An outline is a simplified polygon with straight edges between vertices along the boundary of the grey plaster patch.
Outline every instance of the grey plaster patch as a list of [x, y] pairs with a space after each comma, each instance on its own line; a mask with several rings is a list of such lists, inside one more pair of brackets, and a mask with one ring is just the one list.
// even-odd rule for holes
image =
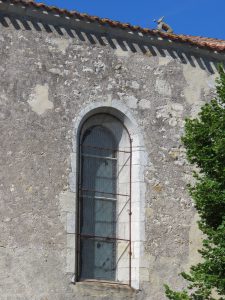
[[125, 100], [128, 106], [129, 107], [133, 109], [136, 109], [137, 107], [138, 99], [136, 97], [132, 96], [127, 96], [126, 98], [125, 96]]
[[192, 106], [191, 110], [191, 114], [192, 118], [194, 118], [198, 116], [198, 114], [201, 110], [201, 109], [205, 102], [200, 100], [201, 101], [199, 101]]
[[159, 62], [160, 67], [161, 66], [165, 66], [169, 64], [172, 60], [171, 57], [168, 56], [164, 57], [159, 56], [158, 58]]
[[156, 87], [155, 87], [157, 92], [161, 95], [166, 96], [171, 96], [172, 93], [171, 88], [169, 82], [166, 81], [162, 79], [157, 78], [156, 81]]
[[175, 127], [178, 125], [181, 127], [185, 126], [184, 125], [183, 116], [184, 108], [182, 104], [178, 103], [176, 103], [168, 102], [167, 104], [163, 106], [159, 106], [157, 109], [156, 116], [157, 119], [160, 119], [164, 121], [162, 122], [167, 122], [171, 127]]
[[53, 74], [60, 75], [61, 75], [62, 77], [63, 73], [60, 69], [56, 68], [53, 68], [49, 69], [49, 72]]
[[63, 38], [53, 38], [55, 39], [51, 39], [50, 42], [54, 45], [56, 45], [59, 50], [63, 53], [65, 53], [70, 43], [70, 40]]
[[141, 99], [138, 103], [138, 106], [142, 109], [150, 109], [151, 107], [151, 102], [149, 100], [145, 99]]
[[131, 87], [134, 89], [139, 89], [140, 85], [137, 81], [132, 81], [131, 83]]
[[34, 89], [32, 93], [29, 98], [28, 103], [31, 107], [32, 110], [39, 115], [45, 114], [44, 113], [48, 110], [49, 110], [53, 109], [54, 105], [53, 104], [49, 99], [49, 87], [46, 83], [45, 85], [41, 85], [37, 84]]
[[199, 249], [200, 251], [202, 247], [202, 243], [204, 236], [200, 230], [198, 226], [198, 222], [200, 218], [199, 218], [198, 214], [195, 214], [193, 219], [191, 223], [189, 234], [189, 251], [188, 262], [186, 266], [186, 268], [189, 272], [189, 270], [192, 265], [196, 265], [198, 263], [202, 260], [201, 255], [198, 251]]
[[217, 75], [211, 75], [207, 74], [207, 72], [199, 68], [194, 68], [190, 65], [188, 64], [183, 66], [183, 74], [186, 80], [187, 84], [184, 90], [184, 94], [187, 102], [191, 104], [196, 103], [201, 99], [201, 94], [203, 91], [205, 95], [206, 94], [209, 93], [210, 89], [212, 89], [215, 85], [215, 79]]

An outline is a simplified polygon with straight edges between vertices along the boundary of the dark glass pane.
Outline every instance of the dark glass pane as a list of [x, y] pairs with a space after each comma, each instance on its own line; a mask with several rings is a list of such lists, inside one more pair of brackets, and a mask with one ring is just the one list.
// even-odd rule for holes
[[100, 126], [96, 126], [87, 130], [84, 135], [82, 145], [82, 153], [84, 154], [88, 154], [101, 156], [106, 157], [115, 157], [116, 153], [115, 149], [117, 148], [116, 145], [114, 138], [110, 132], [105, 128]]
[[[83, 171], [82, 176], [82, 188], [84, 189], [107, 193], [116, 193], [116, 166], [117, 162], [116, 160], [112, 160], [100, 158], [100, 159], [96, 158], [83, 156], [82, 159], [82, 167]], [[99, 193], [97, 195], [101, 196]]]
[[[111, 240], [106, 240], [107, 237], [114, 237], [116, 232], [116, 170], [117, 164], [114, 139], [111, 133], [106, 129], [100, 126], [97, 126], [90, 129], [84, 134], [83, 143], [81, 148], [82, 152], [82, 157], [81, 161], [82, 167], [81, 187], [80, 210], [80, 222], [81, 242], [80, 257], [81, 277], [85, 279], [96, 279], [115, 280], [115, 260], [116, 250], [115, 243]], [[90, 239], [86, 235], [93, 237]]]
[[80, 265], [81, 269], [81, 279], [95, 279], [114, 280], [115, 276], [115, 251], [116, 246], [115, 242], [108, 242], [95, 239], [89, 239], [81, 238], [81, 253], [82, 253]]
[[96, 199], [92, 198], [82, 197], [82, 208], [81, 213], [82, 211], [81, 220], [82, 220], [81, 225], [81, 232], [82, 234], [98, 236], [105, 237], [114, 237], [116, 229], [116, 201], [112, 200], [102, 199]]

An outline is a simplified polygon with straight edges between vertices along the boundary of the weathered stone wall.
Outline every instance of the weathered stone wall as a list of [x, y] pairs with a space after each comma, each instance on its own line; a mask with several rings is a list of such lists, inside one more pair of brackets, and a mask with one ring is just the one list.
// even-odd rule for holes
[[[103, 46], [97, 42], [83, 41], [77, 36], [72, 37], [60, 30], [47, 30], [41, 25], [24, 28], [19, 21], [19, 27], [11, 20], [5, 18], [0, 25], [0, 119], [0, 160], [1, 164], [0, 185], [0, 299], [64, 300], [85, 299], [143, 299], [160, 300], [164, 299], [163, 284], [168, 283], [175, 287], [182, 287], [184, 283], [178, 277], [178, 273], [187, 268], [196, 258], [200, 237], [197, 233], [195, 210], [185, 188], [187, 183], [192, 182], [191, 171], [185, 159], [185, 153], [180, 141], [183, 130], [185, 117], [196, 115], [201, 105], [212, 97], [216, 75], [196, 64], [185, 62], [178, 56], [144, 53], [121, 49], [113, 49], [110, 44]], [[66, 273], [71, 250], [67, 243], [73, 244], [73, 240], [68, 240], [66, 224], [72, 226], [62, 208], [61, 201], [64, 196], [70, 204], [73, 199], [70, 180], [73, 131], [73, 121], [81, 110], [92, 103], [101, 102], [111, 106], [114, 102], [126, 108], [136, 121], [143, 136], [148, 159], [144, 174], [146, 191], [145, 200], [145, 239], [141, 256], [140, 279], [140, 291], [133, 291], [127, 288], [104, 285], [78, 283], [74, 285], [70, 283], [71, 275]]]

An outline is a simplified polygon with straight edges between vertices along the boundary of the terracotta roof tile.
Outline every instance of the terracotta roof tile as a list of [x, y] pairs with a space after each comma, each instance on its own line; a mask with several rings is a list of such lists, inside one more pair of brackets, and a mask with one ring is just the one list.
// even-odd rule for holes
[[[225, 40], [204, 37], [198, 36], [184, 35], [180, 35], [162, 32], [157, 30], [153, 30], [148, 28], [142, 28], [139, 26], [134, 26], [128, 23], [123, 23], [105, 18], [100, 18], [96, 16], [91, 16], [87, 14], [81, 13], [74, 11], [70, 11], [53, 6], [49, 6], [43, 3], [35, 2], [31, 0], [10, 0], [11, 3], [16, 4], [21, 4], [27, 6], [33, 7], [39, 9], [44, 9], [50, 12], [56, 13], [61, 15], [65, 15], [71, 17], [76, 17], [81, 19], [85, 19], [91, 22], [97, 22], [102, 25], [108, 25], [112, 27], [117, 27], [123, 29], [129, 29], [133, 31], [139, 31], [144, 34], [148, 34], [164, 38], [170, 40], [180, 42], [187, 43], [191, 45], [219, 52], [225, 52]], [[9, 0], [2, 0], [3, 2], [7, 2]]]

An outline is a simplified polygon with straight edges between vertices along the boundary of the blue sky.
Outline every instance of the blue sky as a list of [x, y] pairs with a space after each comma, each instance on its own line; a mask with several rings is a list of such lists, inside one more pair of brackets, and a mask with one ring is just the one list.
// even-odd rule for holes
[[154, 28], [155, 24], [153, 20], [165, 15], [165, 21], [173, 28], [175, 33], [179, 33], [204, 36], [225, 39], [225, 0], [144, 0], [72, 0], [37, 0], [37, 2], [43, 2], [49, 5], [53, 5], [71, 10], [77, 10], [77, 11], [124, 22], [128, 22], [134, 25], [139, 25], [143, 27]]

